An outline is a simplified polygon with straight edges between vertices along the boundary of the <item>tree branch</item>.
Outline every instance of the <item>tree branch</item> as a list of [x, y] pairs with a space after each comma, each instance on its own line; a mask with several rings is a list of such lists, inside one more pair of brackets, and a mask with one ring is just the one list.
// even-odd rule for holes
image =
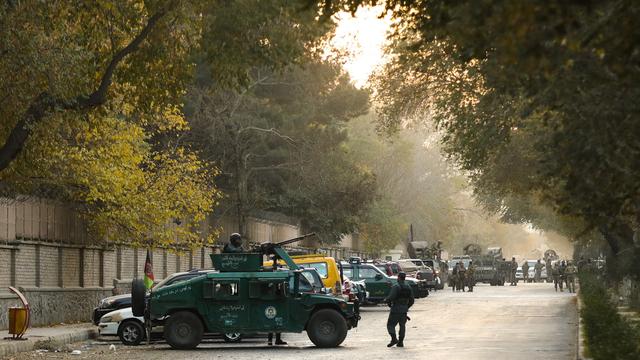
[[71, 100], [56, 98], [46, 92], [42, 92], [32, 102], [26, 112], [17, 122], [11, 131], [6, 141], [0, 149], [0, 171], [6, 169], [22, 150], [31, 133], [32, 128], [43, 120], [48, 113], [57, 108], [67, 110], [84, 110], [100, 106], [106, 102], [107, 92], [112, 82], [113, 73], [121, 61], [130, 54], [136, 51], [158, 22], [165, 15], [175, 2], [171, 2], [171, 5], [163, 8], [150, 17], [147, 23], [137, 36], [126, 46], [119, 51], [113, 56], [106, 69], [96, 90], [87, 96], [82, 94]]

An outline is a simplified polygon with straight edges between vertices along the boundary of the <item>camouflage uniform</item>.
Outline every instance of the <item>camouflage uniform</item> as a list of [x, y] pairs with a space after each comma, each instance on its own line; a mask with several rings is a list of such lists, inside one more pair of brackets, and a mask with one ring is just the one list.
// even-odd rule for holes
[[511, 286], [517, 286], [516, 272], [517, 272], [518, 265], [515, 259], [516, 258], [512, 258], [511, 265], [510, 280], [511, 278]]
[[522, 266], [521, 269], [522, 267], [523, 278], [525, 283], [528, 281], [529, 273], [528, 274], [529, 266], [527, 261], [525, 261]]
[[453, 267], [452, 271], [452, 275], [450, 278], [450, 282], [452, 287], [452, 291], [456, 292], [458, 282], [457, 281], [459, 275], [458, 273], [459, 267], [459, 263], [456, 263]]
[[465, 289], [466, 275], [466, 270], [463, 263], [461, 261], [459, 264], [457, 282], [457, 290], [462, 290], [464, 293]]
[[471, 261], [466, 272], [466, 281], [469, 291], [469, 292], [473, 292], [473, 288], [475, 284], [475, 265]]
[[565, 269], [565, 274], [567, 287], [570, 293], [575, 293], [575, 276], [577, 272], [577, 268], [571, 263], [569, 263]]
[[563, 292], [563, 284], [561, 276], [561, 272], [560, 267], [558, 263], [557, 263], [553, 266], [552, 271], [554, 286], [557, 293], [559, 286], [561, 292], [562, 290]]
[[[543, 265], [540, 260], [538, 260], [534, 267], [535, 273], [534, 281], [537, 283], [541, 281], [541, 274], [543, 267]], [[547, 275], [548, 277], [548, 274]]]

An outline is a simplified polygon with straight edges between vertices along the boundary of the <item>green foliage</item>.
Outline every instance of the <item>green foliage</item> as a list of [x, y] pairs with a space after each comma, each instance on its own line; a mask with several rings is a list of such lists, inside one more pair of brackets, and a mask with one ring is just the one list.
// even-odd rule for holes
[[291, 67], [283, 73], [257, 68], [252, 71], [250, 84], [242, 90], [226, 90], [202, 76], [197, 86], [189, 94], [189, 119], [193, 129], [189, 140], [204, 150], [204, 155], [216, 160], [222, 170], [219, 183], [228, 196], [221, 206], [236, 215], [242, 233], [244, 220], [254, 210], [267, 210], [280, 212], [300, 219], [304, 228], [319, 233], [322, 240], [329, 243], [337, 241], [342, 234], [353, 231], [360, 215], [365, 212], [375, 193], [374, 176], [368, 171], [359, 167], [344, 146], [347, 136], [345, 123], [368, 109], [368, 92], [354, 88], [347, 76], [336, 64], [320, 61], [312, 57], [301, 67]]
[[615, 359], [640, 359], [640, 330], [629, 323], [619, 315], [615, 306], [610, 299], [610, 295], [602, 280], [595, 275], [590, 273], [580, 274], [580, 293], [584, 306], [580, 312], [584, 323], [588, 349], [591, 357], [596, 360]]
[[533, 222], [537, 227], [556, 230], [574, 237], [593, 239], [596, 231], [601, 234], [615, 254], [635, 246], [630, 236], [637, 227], [640, 199], [637, 189], [640, 127], [638, 102], [640, 74], [637, 69], [640, 6], [634, 1], [541, 2], [424, 0], [415, 2], [395, 1], [386, 2], [386, 7], [398, 20], [393, 37], [393, 59], [377, 80], [378, 99], [382, 104], [380, 129], [392, 132], [407, 124], [434, 121], [444, 133], [443, 143], [448, 154], [470, 173], [479, 199], [491, 210], [510, 221]]
[[187, 126], [182, 114], [182, 102], [197, 62], [203, 64], [220, 86], [235, 87], [246, 83], [251, 71], [257, 64], [270, 71], [283, 69], [287, 64], [296, 63], [315, 46], [322, 35], [331, 28], [331, 23], [315, 24], [317, 8], [296, 2], [247, 0], [231, 2], [163, 0], [89, 1], [45, 1], [28, 0], [0, 2], [0, 116], [3, 120], [0, 126], [0, 178], [4, 195], [31, 194], [72, 202], [88, 221], [97, 238], [143, 245], [170, 244], [178, 242], [194, 245], [212, 240], [201, 233], [200, 221], [211, 212], [220, 195], [212, 180], [218, 169], [200, 158], [198, 151], [184, 145], [183, 139]]

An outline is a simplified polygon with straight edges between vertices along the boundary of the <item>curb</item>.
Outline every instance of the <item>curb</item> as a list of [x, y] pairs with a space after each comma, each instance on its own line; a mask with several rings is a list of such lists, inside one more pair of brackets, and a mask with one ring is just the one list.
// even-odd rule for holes
[[0, 343], [0, 357], [7, 357], [7, 356], [22, 352], [27, 352], [37, 350], [35, 347], [36, 343], [40, 341], [45, 341], [49, 340], [57, 342], [61, 344], [68, 344], [94, 338], [96, 338], [98, 334], [97, 330], [92, 328], [86, 328], [84, 329], [77, 329], [58, 335], [28, 339], [23, 341], [15, 341], [3, 343]]
[[581, 315], [581, 311], [583, 304], [581, 298], [579, 290], [577, 296], [577, 300], [578, 324], [577, 352], [576, 356], [577, 360], [591, 360], [591, 358], [586, 357], [585, 354], [586, 347], [585, 344], [585, 339], [584, 326]]

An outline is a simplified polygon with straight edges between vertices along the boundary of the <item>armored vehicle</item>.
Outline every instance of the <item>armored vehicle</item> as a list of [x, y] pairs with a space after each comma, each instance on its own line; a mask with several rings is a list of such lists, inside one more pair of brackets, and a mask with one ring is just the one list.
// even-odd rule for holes
[[[174, 349], [193, 349], [201, 342], [203, 333], [277, 333], [306, 331], [311, 341], [318, 347], [337, 347], [343, 342], [349, 329], [357, 326], [359, 318], [358, 304], [348, 303], [341, 297], [306, 290], [311, 286], [303, 275], [301, 270], [281, 246], [287, 243], [300, 240], [302, 237], [277, 244], [262, 244], [258, 252], [211, 255], [214, 266], [219, 272], [211, 273], [153, 291], [146, 298], [140, 288], [143, 284], [139, 281], [134, 281], [132, 295], [134, 316], [144, 315], [147, 327], [164, 326], [164, 339]], [[287, 266], [288, 270], [270, 271], [263, 269], [263, 256], [271, 256], [276, 264], [281, 259]]]

